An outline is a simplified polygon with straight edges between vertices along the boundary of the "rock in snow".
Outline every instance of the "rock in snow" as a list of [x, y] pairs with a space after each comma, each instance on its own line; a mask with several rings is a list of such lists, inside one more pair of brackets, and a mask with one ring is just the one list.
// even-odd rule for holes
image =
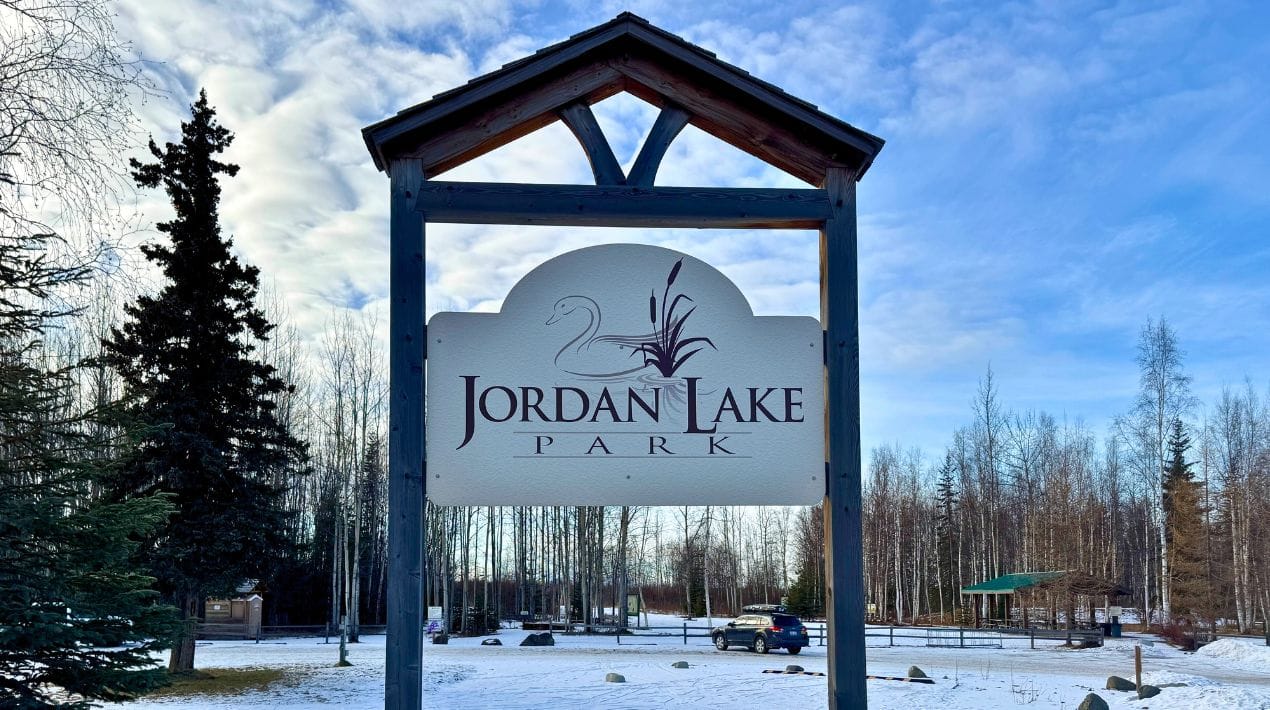
[[1109, 706], [1101, 697], [1094, 693], [1089, 693], [1079, 705], [1077, 710], [1109, 710]]
[[918, 666], [913, 665], [908, 668], [907, 677], [912, 678], [929, 678]]
[[1161, 689], [1153, 685], [1143, 684], [1138, 690], [1138, 695], [1139, 699], [1145, 699], [1154, 697], [1160, 694]]
[[1135, 683], [1119, 676], [1112, 675], [1108, 677], [1105, 688], [1110, 690], [1125, 691], [1132, 691], [1136, 689]]
[[622, 683], [626, 682], [625, 677], [620, 674], [611, 672], [606, 674], [605, 678], [605, 682], [616, 683]]
[[555, 646], [554, 638], [550, 632], [528, 634], [519, 646]]

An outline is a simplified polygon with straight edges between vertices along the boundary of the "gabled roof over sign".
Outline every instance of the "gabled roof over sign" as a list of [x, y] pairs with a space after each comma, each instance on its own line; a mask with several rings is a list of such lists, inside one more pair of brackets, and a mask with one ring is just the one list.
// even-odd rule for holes
[[676, 106], [690, 113], [690, 123], [732, 145], [811, 184], [820, 184], [828, 167], [846, 167], [862, 175], [883, 145], [882, 139], [854, 127], [767, 83], [633, 14], [623, 13], [614, 19], [542, 50], [363, 129], [364, 138], [378, 168], [385, 170], [395, 158], [420, 158], [429, 177], [442, 173], [559, 119], [559, 110], [577, 102], [592, 104], [624, 90], [658, 106]]

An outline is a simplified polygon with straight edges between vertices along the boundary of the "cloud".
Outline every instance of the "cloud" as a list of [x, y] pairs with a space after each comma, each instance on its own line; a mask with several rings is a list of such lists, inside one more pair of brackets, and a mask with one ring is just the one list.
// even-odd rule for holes
[[[197, 89], [204, 87], [237, 139], [229, 157], [244, 167], [225, 187], [222, 218], [240, 253], [277, 284], [295, 325], [313, 341], [337, 307], [383, 312], [387, 295], [387, 178], [373, 168], [361, 139], [360, 128], [629, 9], [889, 142], [859, 187], [861, 332], [867, 446], [900, 438], [934, 448], [960, 422], [977, 378], [990, 361], [1022, 402], [1100, 416], [1113, 412], [1112, 397], [1074, 401], [1070, 392], [1089, 386], [1117, 396], [1120, 376], [1133, 385], [1131, 343], [1146, 316], [1166, 314], [1192, 346], [1193, 366], [1235, 380], [1267, 346], [1270, 255], [1261, 238], [1270, 227], [1270, 145], [1260, 129], [1270, 117], [1263, 70], [1270, 49], [1256, 33], [1257, 8], [1218, 11], [1197, 3], [1119, 4], [1101, 8], [1039, 2], [992, 4], [939, 3], [918, 9], [877, 2], [828, 5], [804, 0], [697, 4], [647, 0], [630, 5], [550, 0], [404, 3], [385, 0], [244, 2], [120, 0], [120, 31], [149, 62], [149, 74], [169, 95], [141, 106], [142, 120], [159, 141], [173, 138]], [[818, 236], [811, 232], [768, 233], [697, 230], [617, 230], [428, 225], [427, 310], [498, 310], [511, 285], [545, 258], [607, 240], [665, 245], [704, 259], [735, 280], [758, 314], [816, 314], [819, 309]], [[446, 174], [441, 179], [589, 183], [590, 169], [574, 137], [558, 122]], [[801, 182], [691, 127], [674, 142], [658, 176], [661, 185], [802, 186]], [[616, 97], [594, 108], [620, 162], [629, 168], [657, 111], [634, 97]], [[169, 214], [163, 194], [146, 193], [139, 205], [154, 222]]]

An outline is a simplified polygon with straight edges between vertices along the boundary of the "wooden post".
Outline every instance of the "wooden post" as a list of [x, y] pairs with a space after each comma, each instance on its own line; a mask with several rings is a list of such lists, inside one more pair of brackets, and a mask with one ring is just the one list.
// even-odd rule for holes
[[421, 160], [403, 159], [391, 163], [390, 254], [390, 403], [388, 521], [388, 563], [385, 710], [419, 710], [422, 706], [423, 592], [425, 470], [424, 431], [424, 223], [414, 204], [424, 179]]
[[1142, 684], [1141, 679], [1142, 664], [1141, 653], [1141, 645], [1139, 644], [1135, 646], [1135, 683], [1137, 688], [1140, 689]]
[[829, 168], [826, 173], [824, 188], [829, 198], [830, 215], [820, 230], [822, 326], [825, 330], [827, 445], [825, 519], [828, 638], [828, 708], [836, 710], [867, 708], [863, 582], [858, 319], [858, 283], [855, 172], [844, 168]]

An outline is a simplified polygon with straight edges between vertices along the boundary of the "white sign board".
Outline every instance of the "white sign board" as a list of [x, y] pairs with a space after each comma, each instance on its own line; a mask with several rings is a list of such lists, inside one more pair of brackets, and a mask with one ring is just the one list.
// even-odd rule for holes
[[556, 257], [527, 274], [509, 293], [499, 314], [438, 312], [427, 328], [427, 495], [434, 503], [446, 505], [787, 505], [815, 503], [824, 495], [824, 423], [822, 337], [818, 320], [808, 317], [756, 317], [741, 292], [716, 269], [690, 256], [658, 247], [620, 244], [586, 248]]

